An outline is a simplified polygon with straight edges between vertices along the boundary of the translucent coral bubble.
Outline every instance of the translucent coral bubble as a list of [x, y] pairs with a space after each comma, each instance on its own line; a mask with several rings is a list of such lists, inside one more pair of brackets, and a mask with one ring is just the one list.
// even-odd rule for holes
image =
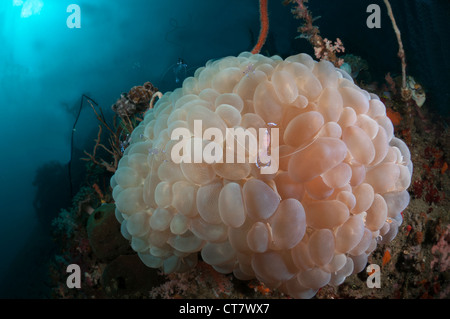
[[310, 269], [314, 267], [314, 262], [311, 257], [310, 254], [308, 244], [305, 242], [301, 242], [295, 246], [291, 251], [291, 256], [294, 263], [296, 267], [302, 270], [306, 270]]
[[242, 116], [242, 120], [241, 121], [240, 126], [244, 128], [244, 129], [253, 128], [257, 129], [266, 127], [266, 123], [258, 114], [252, 113], [247, 113]]
[[342, 134], [342, 130], [340, 126], [335, 122], [328, 122], [324, 124], [317, 135], [319, 137], [324, 137], [341, 138]]
[[123, 237], [129, 240], [131, 240], [132, 236], [128, 231], [127, 228], [127, 220], [124, 220], [121, 224], [120, 230]]
[[279, 158], [279, 170], [283, 171], [287, 171], [290, 158], [290, 156], [294, 153], [295, 149], [295, 148], [285, 144], [280, 146], [279, 146], [278, 150]]
[[350, 211], [351, 210], [352, 210], [356, 204], [356, 197], [351, 192], [347, 191], [342, 191], [337, 194], [336, 199], [346, 204]]
[[175, 109], [179, 109], [183, 106], [193, 101], [197, 102], [201, 102], [199, 101], [199, 97], [195, 94], [184, 94], [184, 95], [177, 99], [175, 103]]
[[253, 218], [257, 220], [264, 220], [269, 218], [274, 213], [277, 208], [280, 201], [279, 197], [267, 184], [262, 181], [255, 179], [250, 179], [244, 184], [243, 191], [245, 205], [247, 213]]
[[269, 221], [272, 231], [273, 246], [277, 249], [290, 249], [299, 243], [302, 239], [306, 231], [306, 219], [304, 209], [301, 203], [295, 199], [287, 199], [282, 201], [281, 202], [276, 211]]
[[170, 161], [164, 161], [159, 165], [157, 173], [160, 180], [165, 181], [171, 183], [182, 180], [185, 180], [184, 176], [181, 170], [180, 165], [178, 165]]
[[341, 226], [337, 229], [336, 234], [336, 250], [340, 252], [345, 253], [349, 251], [355, 247], [361, 240], [364, 234], [364, 221], [360, 215], [356, 215], [351, 217]]
[[[186, 109], [182, 108], [183, 109], [175, 109], [169, 116], [167, 120], [168, 125], [168, 129], [169, 129], [172, 124], [176, 122], [181, 123], [186, 123], [187, 128], [187, 122], [186, 122], [187, 118], [187, 113]], [[154, 138], [153, 133], [148, 132], [148, 138], [152, 139], [153, 140]], [[146, 130], [150, 130], [153, 126], [152, 127], [152, 123], [149, 123], [146, 128]], [[170, 134], [172, 130], [172, 129], [169, 130]]]
[[133, 187], [127, 188], [120, 192], [116, 199], [116, 203], [117, 207], [122, 213], [127, 214], [132, 214], [136, 212], [141, 211], [146, 207], [143, 200], [143, 189], [141, 185], [137, 187]]
[[247, 240], [248, 246], [253, 252], [260, 253], [266, 252], [269, 246], [270, 235], [268, 230], [267, 225], [261, 222], [256, 222], [250, 229], [247, 235]]
[[171, 246], [179, 251], [184, 252], [196, 252], [200, 250], [203, 246], [205, 242], [201, 239], [194, 235], [189, 231], [182, 235], [178, 235], [169, 239], [168, 242]]
[[168, 207], [172, 202], [172, 186], [170, 183], [166, 182], [160, 182], [155, 189], [155, 201], [158, 206], [163, 207]]
[[255, 91], [253, 102], [256, 113], [267, 123], [271, 122], [278, 123], [281, 121], [283, 108], [282, 103], [278, 100], [273, 84], [267, 81], [260, 83], [257, 87]]
[[313, 198], [313, 199], [320, 200], [326, 199], [328, 197], [333, 193], [334, 189], [326, 184], [321, 176], [318, 176], [313, 179], [305, 183], [305, 188], [309, 196]]
[[379, 165], [368, 171], [366, 175], [365, 182], [371, 185], [376, 193], [380, 193], [381, 194], [392, 191], [395, 191], [395, 185], [400, 175], [400, 170], [397, 164], [391, 163], [385, 163]]
[[148, 241], [151, 246], [163, 247], [167, 242], [169, 238], [172, 234], [170, 232], [166, 231], [162, 231], [152, 230], [148, 235]]
[[303, 53], [299, 53], [301, 54], [294, 55], [287, 58], [286, 57], [286, 61], [300, 63], [306, 66], [307, 68], [312, 69], [316, 61], [313, 60], [310, 55]]
[[231, 245], [227, 241], [222, 243], [206, 243], [201, 252], [202, 257], [205, 262], [211, 265], [220, 265], [225, 263], [235, 258], [235, 252]]
[[379, 117], [385, 117], [386, 115], [386, 109], [384, 103], [379, 100], [375, 99], [371, 99], [369, 102], [369, 109], [367, 113], [370, 117], [375, 119]]
[[183, 173], [186, 178], [195, 183], [201, 185], [207, 184], [213, 180], [215, 176], [214, 168], [206, 163], [187, 163], [181, 162], [181, 168]]
[[347, 261], [347, 258], [345, 254], [341, 253], [335, 253], [335, 254], [329, 264], [326, 266], [326, 270], [331, 273], [337, 272], [338, 271], [344, 267]]
[[221, 220], [219, 212], [219, 195], [222, 189], [222, 183], [216, 182], [198, 188], [196, 201], [199, 214], [207, 223], [213, 224], [217, 224], [221, 223]]
[[[399, 149], [403, 159], [403, 160], [407, 165], [409, 161], [410, 163], [411, 158], [411, 154], [405, 142], [395, 137], [393, 137], [389, 144], [392, 146], [396, 147]], [[412, 173], [411, 169], [410, 172]]]
[[290, 296], [294, 298], [305, 299], [309, 299], [313, 297], [317, 292], [317, 289], [313, 289], [307, 288], [301, 285], [299, 281], [297, 276], [291, 279], [285, 283], [285, 287], [286, 291]]
[[334, 66], [331, 62], [325, 60], [321, 60], [321, 61], [315, 64], [313, 70], [313, 74], [318, 78], [324, 89], [327, 88], [335, 88], [339, 85], [338, 84], [339, 77], [335, 67]]
[[349, 126], [343, 130], [342, 140], [344, 141], [355, 161], [366, 165], [373, 161], [375, 154], [375, 149], [371, 140], [364, 130], [356, 126]]
[[233, 270], [233, 274], [237, 279], [245, 281], [250, 280], [254, 278], [254, 274], [248, 274], [242, 271], [242, 270], [239, 266], [241, 265], [237, 265]]
[[359, 255], [363, 253], [369, 248], [372, 238], [372, 233], [369, 229], [365, 228], [364, 231], [363, 235], [359, 243], [352, 249], [349, 252], [350, 255], [355, 256]]
[[285, 260], [282, 255], [277, 252], [273, 251], [268, 252], [259, 254], [253, 254], [251, 263], [256, 275], [260, 278], [267, 281], [272, 282], [278, 282], [285, 281], [293, 277], [294, 275], [288, 267]]
[[275, 181], [277, 188], [278, 193], [282, 199], [292, 198], [296, 199], [300, 201], [303, 199], [305, 192], [304, 185], [301, 183], [294, 182], [289, 176], [288, 172], [279, 173], [275, 178]]
[[361, 92], [357, 89], [350, 87], [343, 87], [339, 89], [339, 91], [342, 95], [344, 107], [350, 107], [354, 109], [357, 114], [366, 114], [369, 109], [369, 101], [367, 97]]
[[376, 120], [381, 127], [383, 127], [386, 132], [388, 140], [388, 141], [392, 141], [390, 140], [393, 139], [394, 135], [394, 127], [390, 119], [386, 116], [382, 117], [380, 117], [376, 119]]
[[[196, 133], [198, 130], [200, 135], [195, 137], [201, 138], [203, 135], [205, 130], [209, 128], [213, 128], [218, 129], [222, 132], [222, 136], [225, 136], [226, 125], [219, 115], [205, 107], [197, 104], [187, 107], [185, 107], [187, 112], [187, 117], [186, 121], [188, 125], [190, 132]], [[195, 128], [195, 126], [199, 127], [198, 123], [201, 123], [201, 131]], [[195, 122], [200, 121], [202, 122]]]
[[388, 152], [389, 148], [388, 140], [386, 132], [384, 128], [381, 127], [380, 126], [376, 136], [375, 137], [372, 141], [373, 144], [375, 149], [375, 156], [373, 160], [373, 161], [369, 164], [373, 166], [379, 164], [386, 156]]
[[352, 175], [352, 171], [350, 166], [346, 163], [342, 163], [329, 170], [322, 175], [323, 180], [325, 184], [332, 188], [340, 188], [347, 184], [350, 180]]
[[370, 139], [374, 139], [377, 134], [379, 129], [379, 126], [377, 122], [370, 117], [364, 114], [359, 114], [357, 117], [356, 126], [361, 127], [359, 128], [363, 129]]
[[353, 262], [353, 266], [354, 266], [353, 270], [353, 274], [356, 274], [364, 270], [367, 264], [368, 255], [364, 253], [361, 254], [357, 256], [350, 256], [351, 259], [352, 257]]
[[123, 188], [134, 187], [138, 186], [140, 182], [140, 177], [139, 177], [137, 172], [131, 168], [129, 167], [120, 167], [116, 172], [114, 176], [117, 183], [119, 185]]
[[216, 106], [222, 104], [222, 103], [215, 105], [215, 102], [218, 96], [220, 96], [220, 95], [216, 90], [209, 88], [205, 88], [207, 89], [203, 89], [198, 95], [201, 99], [210, 103]]
[[236, 183], [229, 183], [222, 188], [219, 197], [219, 213], [222, 220], [226, 225], [236, 228], [242, 226], [245, 221], [246, 215], [245, 216], [244, 206], [241, 189], [240, 185]]
[[212, 80], [212, 88], [221, 93], [229, 93], [233, 91], [233, 89], [242, 78], [242, 73], [240, 69], [235, 67], [230, 67], [221, 71], [214, 76]]
[[300, 147], [309, 144], [325, 122], [321, 114], [313, 111], [313, 112], [304, 113], [297, 116], [290, 121], [284, 132], [284, 142], [293, 147]]
[[290, 103], [294, 102], [298, 95], [298, 90], [295, 79], [291, 74], [285, 71], [275, 71], [272, 75], [271, 80], [273, 84], [278, 97], [283, 103]]
[[328, 264], [332, 259], [334, 255], [335, 244], [335, 240], [332, 232], [328, 229], [319, 229], [312, 234], [309, 239], [308, 246], [310, 255], [315, 264], [319, 266], [324, 266]]
[[166, 230], [169, 226], [172, 219], [173, 215], [171, 212], [166, 209], [162, 208], [157, 208], [154, 212], [150, 218], [150, 225], [152, 229], [162, 231]]
[[230, 105], [226, 104], [222, 104], [217, 107], [215, 112], [219, 115], [226, 124], [229, 127], [233, 127], [237, 125], [241, 122], [241, 115], [239, 111], [234, 107]]
[[163, 260], [160, 258], [153, 256], [149, 254], [140, 252], [138, 255], [141, 260], [147, 267], [152, 268], [159, 268], [161, 265], [162, 267]]
[[230, 227], [228, 229], [228, 238], [231, 244], [236, 251], [247, 254], [251, 252], [251, 250], [248, 245], [247, 239], [247, 235], [252, 225], [248, 220], [242, 226], [238, 228], [234, 228]]
[[396, 183], [395, 188], [397, 190], [405, 190], [408, 188], [409, 188], [411, 181], [411, 175], [410, 171], [407, 166], [402, 165], [398, 165], [400, 171], [400, 175], [399, 178]]
[[148, 231], [149, 230], [149, 226], [148, 222], [149, 216], [147, 213], [143, 212], [139, 212], [139, 213], [134, 214], [129, 217], [126, 224], [128, 233], [133, 236], [141, 236], [145, 235]]
[[393, 240], [396, 236], [398, 232], [399, 223], [394, 219], [391, 219], [389, 223], [389, 229], [387, 233], [385, 234], [380, 242], [380, 244], [384, 244], [388, 243]]
[[311, 145], [293, 154], [289, 162], [288, 170], [291, 178], [296, 181], [300, 182], [304, 182], [308, 181], [334, 167], [341, 163], [344, 159], [347, 153], [347, 148], [344, 142], [338, 139], [321, 137], [316, 139]]
[[324, 286], [329, 282], [331, 278], [331, 274], [330, 273], [325, 271], [320, 268], [315, 267], [309, 270], [303, 271], [298, 275], [299, 282], [304, 286], [313, 289], [318, 289]]
[[353, 260], [349, 257], [347, 257], [345, 265], [339, 270], [335, 273], [331, 273], [331, 278], [329, 284], [334, 286], [338, 286], [344, 282], [346, 277], [350, 275], [353, 271], [354, 263], [353, 265]]
[[190, 225], [190, 230], [198, 237], [204, 240], [211, 242], [220, 242], [225, 240], [227, 236], [227, 226], [221, 223], [217, 224], [211, 224], [207, 222], [201, 218], [196, 218], [191, 220]]
[[361, 184], [364, 181], [366, 173], [366, 168], [364, 165], [357, 163], [353, 163], [349, 166], [351, 166], [352, 172], [352, 176], [350, 180], [350, 185], [353, 186], [357, 186]]
[[387, 217], [387, 207], [386, 203], [381, 195], [375, 194], [374, 200], [371, 206], [367, 211], [366, 222], [366, 227], [372, 231], [376, 231], [380, 229], [383, 225]]
[[186, 216], [191, 217], [196, 216], [196, 211], [194, 208], [196, 197], [196, 192], [197, 188], [192, 184], [186, 181], [178, 181], [172, 185], [172, 195], [173, 193], [172, 202], [172, 206], [181, 213]]
[[[236, 86], [234, 90], [243, 100], [252, 100], [256, 89], [259, 83], [266, 81], [268, 77], [265, 71], [270, 72], [270, 70], [266, 69], [258, 69], [251, 73], [246, 76], [242, 77], [242, 78]], [[272, 70], [273, 72], [273, 67]]]
[[[154, 193], [157, 186], [160, 181], [160, 180], [156, 174], [148, 174], [144, 182], [143, 191], [143, 199], [146, 205], [150, 206], [151, 207], [156, 207], [156, 205]], [[116, 205], [120, 205], [119, 201], [118, 203], [118, 198], [116, 198]]]
[[189, 226], [189, 221], [187, 217], [181, 214], [176, 214], [171, 221], [170, 226], [170, 230], [173, 234], [180, 235], [184, 233], [188, 230]]
[[244, 107], [244, 103], [242, 98], [239, 94], [231, 93], [223, 93], [225, 94], [218, 95], [215, 100], [215, 104], [216, 108], [221, 104], [225, 104], [233, 106], [236, 110], [240, 112], [242, 111]]
[[374, 190], [373, 188], [370, 184], [364, 183], [353, 188], [353, 193], [356, 199], [356, 204], [352, 211], [353, 214], [358, 214], [367, 210], [372, 204], [374, 197]]
[[410, 196], [408, 192], [409, 191], [404, 190], [403, 191], [386, 193], [382, 195], [387, 205], [388, 215], [388, 217], [393, 218], [394, 218], [404, 210], [408, 205], [410, 200]]
[[237, 181], [241, 180], [245, 178], [249, 175], [251, 171], [251, 167], [249, 163], [239, 163], [233, 162], [235, 163], [217, 163], [213, 164], [213, 168], [216, 174], [225, 179], [230, 180]]
[[[139, 177], [147, 175], [149, 171], [149, 167], [147, 163], [148, 149], [149, 144], [147, 143], [134, 143], [133, 147], [129, 154], [128, 163], [129, 167], [133, 168], [138, 173]], [[133, 152], [132, 154], [131, 152], [132, 150]]]
[[312, 227], [317, 228], [327, 228], [331, 229], [335, 227], [340, 225], [346, 221], [349, 216], [349, 212], [347, 206], [343, 203], [334, 199], [329, 201], [319, 201], [305, 204], [305, 208], [307, 224]]
[[338, 90], [334, 88], [325, 88], [322, 92], [317, 103], [318, 103], [318, 109], [321, 113], [327, 122], [331, 121], [336, 122], [338, 121], [343, 110], [343, 101], [341, 96]]
[[309, 103], [308, 99], [304, 96], [302, 95], [298, 95], [297, 99], [292, 103], [292, 105], [299, 109], [303, 109], [306, 108]]

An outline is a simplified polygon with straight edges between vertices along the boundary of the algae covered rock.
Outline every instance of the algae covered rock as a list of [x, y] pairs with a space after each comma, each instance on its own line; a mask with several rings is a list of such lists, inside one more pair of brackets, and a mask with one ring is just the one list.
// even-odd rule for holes
[[97, 258], [103, 261], [110, 261], [120, 255], [133, 253], [129, 246], [129, 242], [120, 234], [120, 225], [115, 216], [115, 204], [104, 204], [96, 209], [90, 216], [87, 223], [87, 231], [89, 240], [93, 251]]
[[163, 281], [163, 277], [158, 275], [158, 271], [156, 269], [148, 268], [142, 263], [137, 255], [123, 255], [118, 257], [107, 265], [102, 276], [102, 286], [105, 287], [107, 294], [113, 296], [122, 296], [125, 294], [134, 295], [140, 293], [146, 293], [154, 287], [160, 285]]

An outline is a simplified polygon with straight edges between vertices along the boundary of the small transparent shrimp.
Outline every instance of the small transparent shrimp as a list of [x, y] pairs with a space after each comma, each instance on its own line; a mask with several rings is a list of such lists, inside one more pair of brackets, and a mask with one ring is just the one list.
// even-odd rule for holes
[[177, 63], [170, 66], [169, 67], [164, 74], [161, 79], [161, 81], [165, 78], [169, 70], [173, 70], [175, 77], [175, 82], [178, 83], [182, 82], [186, 77], [187, 75], [187, 65], [183, 59], [179, 57]]
[[187, 65], [184, 61], [183, 59], [179, 58], [177, 63], [173, 70], [175, 74], [175, 82], [178, 83], [186, 78], [187, 72]]
[[250, 73], [253, 74], [255, 73], [255, 68], [253, 63], [249, 63], [246, 68], [244, 72], [243, 73], [248, 77]]

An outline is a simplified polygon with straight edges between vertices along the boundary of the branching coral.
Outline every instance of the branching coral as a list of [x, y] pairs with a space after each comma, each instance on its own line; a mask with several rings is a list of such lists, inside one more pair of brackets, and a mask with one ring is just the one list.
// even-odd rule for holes
[[146, 82], [143, 86], [136, 86], [131, 89], [128, 93], [122, 93], [120, 98], [117, 101], [112, 107], [112, 110], [123, 119], [133, 117], [131, 116], [137, 115], [146, 111], [153, 96], [158, 90], [150, 82]]
[[259, 0], [260, 8], [260, 20], [261, 26], [260, 33], [257, 44], [255, 46], [251, 52], [254, 54], [259, 53], [266, 40], [269, 28], [268, 9], [267, 10], [268, 0]]
[[[97, 118], [100, 123], [98, 132], [97, 139], [95, 139], [96, 144], [95, 145], [92, 154], [85, 151], [84, 152], [88, 157], [80, 160], [90, 161], [96, 165], [104, 167], [107, 171], [111, 172], [115, 172], [117, 168], [118, 162], [122, 155], [120, 136], [122, 129], [121, 127], [117, 127], [115, 120], [114, 123], [114, 128], [110, 127], [104, 119], [102, 112], [100, 117], [100, 115], [90, 101], [89, 102], [97, 117]], [[101, 143], [101, 138], [103, 127], [106, 127], [110, 133], [108, 140], [110, 146], [108, 147]], [[113, 158], [112, 162], [108, 162], [101, 158], [99, 159], [97, 155], [97, 152], [99, 148], [107, 152]]]
[[[85, 151], [83, 152], [89, 157], [81, 159], [103, 167], [110, 172], [115, 172], [119, 161], [123, 153], [131, 141], [131, 133], [134, 129], [142, 120], [143, 114], [149, 109], [153, 108], [154, 99], [163, 95], [150, 82], [146, 82], [143, 86], [135, 86], [127, 93], [122, 93], [120, 98], [112, 107], [113, 111], [119, 116], [119, 121], [114, 116], [114, 123], [112, 128], [106, 121], [101, 108], [97, 111], [90, 99], [88, 101], [96, 116], [99, 122], [99, 129], [95, 145], [92, 154]], [[101, 143], [101, 137], [104, 126], [110, 133], [108, 138], [109, 148]], [[97, 156], [97, 152], [99, 148], [107, 152], [111, 156], [112, 161], [107, 161]]]
[[337, 57], [337, 53], [345, 52], [344, 46], [341, 40], [338, 37], [334, 43], [326, 38], [323, 38], [320, 34], [319, 28], [312, 23], [320, 17], [314, 18], [306, 5], [309, 0], [285, 0], [284, 3], [286, 5], [290, 3], [294, 4], [294, 8], [291, 10], [295, 18], [303, 20], [304, 24], [298, 28], [298, 32], [300, 33], [299, 38], [305, 38], [310, 42], [314, 49], [315, 55], [317, 59], [323, 59], [332, 62], [336, 67], [340, 67], [344, 63], [343, 59]]
[[391, 20], [397, 39], [398, 45], [399, 43], [399, 48], [398, 55], [401, 60], [402, 74], [402, 91], [401, 89], [402, 98], [406, 101], [411, 99], [412, 95], [412, 91], [407, 87], [406, 68], [406, 61], [405, 54], [402, 41], [401, 38], [401, 33], [396, 23], [390, 3], [388, 0], [384, 0], [384, 2], [386, 6], [388, 11], [388, 15]]

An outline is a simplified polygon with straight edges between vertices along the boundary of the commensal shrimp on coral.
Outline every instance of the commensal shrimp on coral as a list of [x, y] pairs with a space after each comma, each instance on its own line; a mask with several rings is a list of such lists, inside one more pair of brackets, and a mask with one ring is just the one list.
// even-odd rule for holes
[[164, 73], [161, 79], [161, 82], [165, 78], [167, 74], [171, 71], [173, 72], [174, 76], [175, 83], [179, 84], [180, 83], [186, 78], [187, 74], [187, 65], [183, 59], [179, 57], [177, 63], [171, 65]]

